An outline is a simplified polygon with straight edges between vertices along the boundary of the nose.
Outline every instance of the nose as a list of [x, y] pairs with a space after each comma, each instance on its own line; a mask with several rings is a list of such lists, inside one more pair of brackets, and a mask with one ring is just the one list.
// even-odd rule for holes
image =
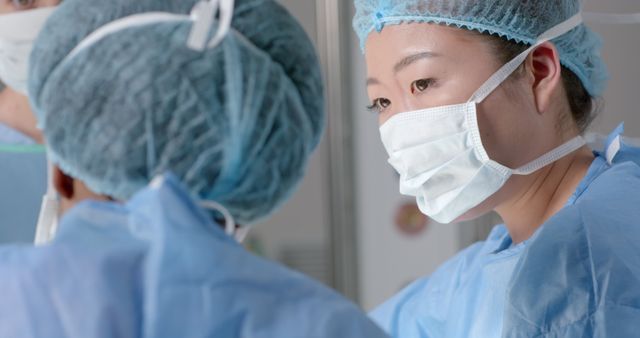
[[407, 95], [396, 95], [395, 101], [392, 100], [392, 104], [390, 108], [381, 113], [379, 117], [379, 125], [382, 125], [395, 115], [416, 110], [418, 110], [419, 106], [417, 102]]

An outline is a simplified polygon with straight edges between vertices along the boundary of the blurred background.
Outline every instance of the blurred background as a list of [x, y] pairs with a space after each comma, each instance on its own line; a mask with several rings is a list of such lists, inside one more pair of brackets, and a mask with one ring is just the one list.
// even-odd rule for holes
[[[418, 277], [431, 273], [440, 264], [461, 249], [485, 237], [492, 226], [501, 222], [494, 214], [466, 224], [442, 225], [432, 222], [418, 212], [413, 200], [399, 195], [396, 174], [386, 162], [387, 157], [380, 142], [376, 116], [364, 109], [369, 103], [365, 90], [365, 64], [357, 40], [351, 28], [351, 20], [354, 11], [352, 1], [338, 0], [280, 0], [300, 21], [315, 42], [325, 70], [329, 124], [322, 144], [312, 160], [305, 180], [292, 200], [266, 223], [256, 225], [249, 239], [249, 246], [258, 253], [301, 271], [335, 288], [369, 310]], [[607, 134], [625, 120], [627, 136], [640, 137], [640, 112], [636, 102], [640, 72], [636, 57], [640, 54], [640, 25], [613, 25], [589, 24], [604, 40], [604, 58], [610, 68], [611, 79], [601, 113], [592, 127], [592, 131]], [[585, 0], [584, 9], [591, 12], [618, 13], [640, 12], [640, 2], [636, 0], [615, 0], [611, 1]]]

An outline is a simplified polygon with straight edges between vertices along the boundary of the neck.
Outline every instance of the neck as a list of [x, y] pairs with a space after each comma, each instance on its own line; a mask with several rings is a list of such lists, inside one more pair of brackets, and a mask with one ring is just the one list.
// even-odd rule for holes
[[31, 110], [27, 97], [7, 87], [0, 92], [0, 122], [30, 137], [39, 143], [43, 142], [42, 134], [36, 127], [37, 123], [36, 119]]
[[542, 169], [536, 173], [522, 178], [524, 182], [519, 192], [496, 208], [506, 225], [514, 243], [519, 243], [531, 237], [539, 227], [555, 214], [562, 209], [586, 174], [594, 158], [589, 148], [585, 146], [568, 156]]

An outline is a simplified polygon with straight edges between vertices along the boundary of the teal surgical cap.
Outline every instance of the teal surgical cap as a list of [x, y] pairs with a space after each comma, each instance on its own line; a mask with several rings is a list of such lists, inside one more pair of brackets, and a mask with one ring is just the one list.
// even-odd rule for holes
[[[367, 37], [372, 31], [380, 32], [384, 26], [405, 23], [437, 23], [499, 36], [510, 41], [532, 45], [542, 33], [580, 12], [580, 0], [355, 0], [356, 13], [353, 22], [354, 29], [359, 37], [363, 51]], [[583, 24], [553, 41], [558, 48], [562, 64], [578, 76], [587, 91], [593, 96], [601, 96], [606, 88], [608, 73], [600, 54], [601, 44], [600, 38]]]
[[125, 201], [159, 174], [169, 171], [174, 173], [196, 198], [218, 202], [227, 208], [239, 224], [249, 224], [269, 214], [289, 196], [302, 177], [310, 155], [317, 145], [324, 126], [324, 99], [319, 64], [312, 44], [300, 25], [284, 8], [272, 0], [236, 0], [230, 31], [218, 46], [200, 51], [187, 47], [192, 21], [160, 22], [126, 28], [106, 36], [70, 57], [70, 52], [91, 33], [114, 20], [145, 12], [168, 12], [188, 15], [197, 2], [192, 0], [65, 0], [51, 17], [37, 41], [32, 55], [29, 86], [30, 98], [49, 148], [51, 160], [70, 176], [82, 180], [92, 191]]

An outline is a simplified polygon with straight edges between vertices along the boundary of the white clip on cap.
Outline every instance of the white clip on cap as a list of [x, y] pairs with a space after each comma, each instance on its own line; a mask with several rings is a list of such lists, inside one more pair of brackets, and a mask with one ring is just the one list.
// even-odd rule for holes
[[[201, 51], [207, 48], [212, 48], [218, 45], [224, 38], [230, 29], [233, 16], [234, 0], [210, 0], [200, 2], [195, 5], [191, 13], [191, 18], [194, 22], [192, 29], [187, 42], [187, 46], [191, 49]], [[215, 20], [215, 16], [219, 13], [219, 25], [215, 36], [209, 42], [208, 40], [210, 31]]]

